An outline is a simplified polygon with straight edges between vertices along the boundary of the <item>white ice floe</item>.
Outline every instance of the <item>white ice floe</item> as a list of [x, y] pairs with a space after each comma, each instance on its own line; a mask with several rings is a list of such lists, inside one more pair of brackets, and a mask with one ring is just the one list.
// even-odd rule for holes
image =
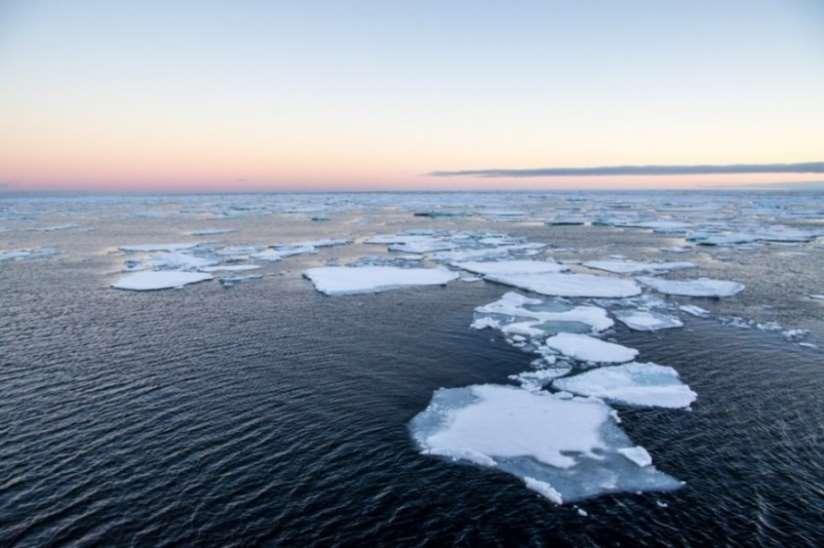
[[494, 275], [486, 276], [488, 280], [516, 287], [541, 294], [568, 297], [587, 297], [618, 298], [635, 296], [641, 293], [640, 287], [631, 280], [585, 274], [573, 274], [550, 273], [546, 274], [514, 274]]
[[744, 284], [732, 281], [710, 279], [708, 278], [701, 278], [690, 280], [668, 280], [660, 278], [643, 276], [635, 278], [640, 282], [664, 294], [697, 297], [727, 297], [732, 296], [740, 292], [745, 288]]
[[646, 272], [652, 273], [657, 272], [664, 272], [696, 267], [694, 263], [684, 261], [674, 262], [642, 262], [631, 260], [596, 260], [584, 262], [583, 265], [593, 269], [597, 269], [619, 274], [630, 274]]
[[588, 331], [599, 332], [611, 328], [614, 324], [604, 308], [590, 305], [572, 306], [561, 303], [546, 303], [540, 299], [529, 298], [512, 291], [506, 293], [498, 300], [475, 309], [476, 316], [472, 326], [479, 329], [490, 327], [514, 334], [520, 326], [533, 337], [564, 330], [565, 325], [569, 328], [568, 324], [584, 324]]
[[637, 350], [614, 343], [607, 342], [587, 335], [572, 333], [560, 333], [544, 341], [546, 346], [566, 356], [582, 361], [596, 363], [620, 363], [627, 362], [635, 358], [638, 354]]
[[211, 280], [212, 276], [207, 273], [167, 270], [165, 271], [145, 271], [133, 273], [123, 276], [114, 283], [112, 287], [120, 289], [139, 291], [144, 291], [177, 288], [190, 284], [204, 281]]
[[152, 255], [150, 262], [153, 268], [167, 270], [185, 270], [202, 269], [217, 264], [216, 260], [203, 257], [199, 257], [180, 252], [165, 252]]
[[410, 422], [410, 431], [422, 453], [499, 469], [522, 479], [528, 487], [558, 504], [575, 501], [606, 493], [678, 489], [682, 483], [650, 466], [642, 466], [619, 451], [636, 447], [616, 424], [613, 410], [600, 400], [562, 397], [547, 393], [538, 393], [507, 386], [477, 385], [463, 388], [441, 389], [435, 392], [429, 406]]
[[220, 235], [230, 233], [237, 230], [233, 228], [208, 228], [206, 229], [202, 229], [196, 230], [189, 232], [189, 235], [194, 236], [201, 236]]
[[260, 269], [261, 267], [260, 265], [250, 264], [234, 264], [230, 265], [225, 265], [207, 266], [199, 268], [202, 272], [241, 272]]
[[644, 447], [636, 446], [635, 447], [623, 448], [618, 449], [618, 452], [636, 464], [641, 467], [652, 465], [652, 457]]
[[657, 364], [632, 362], [627, 364], [593, 369], [571, 377], [560, 378], [553, 381], [553, 387], [580, 395], [600, 398], [611, 401], [638, 406], [673, 408], [687, 408], [694, 402], [697, 396], [686, 384], [682, 383], [675, 369]]
[[669, 315], [656, 312], [637, 310], [619, 310], [612, 313], [617, 319], [631, 329], [639, 331], [655, 331], [665, 329], [683, 327], [683, 323], [679, 318]]
[[251, 258], [270, 262], [276, 262], [282, 260], [284, 256], [278, 252], [273, 249], [265, 249], [265, 250], [258, 252], [253, 253], [249, 255]]
[[571, 367], [549, 367], [547, 368], [524, 372], [514, 375], [510, 375], [509, 379], [519, 383], [523, 389], [533, 391], [538, 391], [552, 381], [558, 378], [566, 375], [571, 371]]
[[310, 280], [318, 291], [328, 295], [339, 295], [380, 292], [407, 286], [436, 285], [443, 285], [459, 277], [458, 273], [438, 268], [404, 268], [384, 266], [366, 266], [362, 267], [322, 267], [307, 269], [303, 275]]
[[157, 252], [161, 251], [172, 252], [185, 250], [193, 248], [200, 244], [196, 242], [194, 243], [165, 243], [149, 244], [127, 245], [120, 246], [119, 250], [126, 252]]
[[546, 247], [546, 244], [536, 243], [521, 243], [523, 244], [502, 245], [494, 247], [489, 247], [436, 252], [428, 255], [430, 259], [443, 262], [457, 262], [484, 261], [516, 255], [524, 255], [531, 256], [539, 252]]
[[681, 305], [678, 309], [689, 314], [696, 317], [707, 317], [710, 315], [710, 311], [698, 306], [694, 305]]
[[485, 275], [519, 274], [540, 273], [556, 273], [569, 269], [566, 266], [552, 261], [522, 260], [502, 260], [500, 261], [470, 262], [453, 262], [452, 266], [478, 274]]
[[50, 247], [42, 247], [38, 248], [9, 250], [0, 250], [0, 262], [7, 261], [15, 261], [29, 259], [34, 259], [52, 256], [58, 253], [57, 249]]

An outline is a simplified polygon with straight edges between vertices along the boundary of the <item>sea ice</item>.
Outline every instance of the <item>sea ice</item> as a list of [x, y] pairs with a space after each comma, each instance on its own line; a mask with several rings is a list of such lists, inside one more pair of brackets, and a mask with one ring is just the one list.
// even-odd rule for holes
[[545, 342], [546, 346], [566, 356], [582, 361], [596, 363], [620, 363], [627, 362], [635, 358], [638, 354], [637, 350], [614, 343], [607, 342], [587, 335], [572, 333], [560, 333], [549, 338]]
[[120, 246], [119, 250], [126, 252], [156, 252], [161, 251], [172, 252], [185, 250], [193, 248], [199, 245], [196, 241], [195, 243], [168, 243], [150, 244], [128, 245]]
[[683, 327], [683, 322], [676, 317], [656, 312], [637, 310], [621, 310], [612, 312], [617, 319], [631, 329], [639, 331], [655, 331], [663, 329]]
[[452, 263], [452, 266], [483, 275], [489, 275], [543, 273], [557, 273], [568, 269], [567, 267], [558, 263], [551, 261], [521, 260], [504, 260], [500, 261], [480, 262], [458, 262]]
[[458, 273], [438, 268], [404, 268], [385, 266], [366, 266], [362, 267], [326, 267], [310, 268], [304, 272], [304, 276], [311, 280], [317, 290], [328, 295], [341, 295], [384, 291], [408, 286], [431, 285], [443, 285], [459, 277]]
[[711, 314], [709, 311], [701, 307], [694, 305], [681, 305], [678, 309], [689, 314], [696, 317], [707, 317]]
[[635, 278], [640, 282], [662, 293], [673, 295], [697, 297], [726, 297], [735, 295], [745, 288], [744, 284], [732, 281], [710, 279], [708, 278], [700, 278], [692, 280], [668, 280], [654, 277], [643, 276]]
[[235, 265], [225, 265], [207, 266], [199, 268], [200, 271], [205, 272], [218, 272], [222, 271], [231, 272], [240, 272], [260, 269], [262, 266], [251, 264], [237, 264]]
[[208, 228], [204, 229], [196, 230], [189, 232], [189, 235], [195, 236], [199, 236], [220, 235], [230, 233], [236, 231], [236, 229], [230, 228]]
[[180, 288], [188, 284], [211, 280], [212, 276], [206, 273], [168, 270], [164, 271], [145, 271], [132, 273], [121, 277], [111, 286], [115, 288], [138, 291], [158, 290], [163, 289]]
[[646, 272], [663, 272], [696, 267], [694, 263], [682, 261], [678, 262], [657, 262], [648, 263], [630, 260], [596, 260], [582, 263], [587, 267], [606, 271], [619, 274], [630, 274]]
[[675, 369], [657, 364], [632, 362], [627, 364], [603, 367], [593, 369], [571, 377], [560, 378], [553, 381], [554, 388], [585, 396], [596, 397], [629, 405], [671, 408], [686, 408], [698, 397], [686, 384], [682, 383]]
[[[571, 306], [561, 303], [550, 302], [546, 303], [540, 299], [529, 298], [511, 291], [506, 293], [498, 300], [475, 309], [476, 317], [473, 328], [493, 327], [501, 330], [508, 325], [517, 324], [524, 324], [537, 329], [543, 324], [555, 324], [576, 323], [585, 324], [593, 332], [599, 332], [611, 328], [614, 324], [604, 308], [590, 305]], [[539, 330], [539, 334], [547, 334], [547, 330]]]
[[640, 287], [631, 280], [585, 274], [573, 274], [549, 273], [547, 274], [508, 274], [487, 276], [488, 280], [516, 287], [541, 294], [568, 297], [591, 297], [612, 298], [631, 297], [641, 293]]
[[0, 262], [12, 260], [34, 259], [52, 256], [58, 253], [57, 249], [50, 247], [42, 247], [38, 248], [11, 250], [0, 250]]
[[167, 270], [187, 270], [200, 269], [217, 264], [216, 260], [201, 257], [197, 257], [186, 253], [178, 252], [164, 252], [153, 255], [150, 260], [153, 268]]
[[562, 398], [552, 394], [532, 392], [513, 387], [494, 385], [477, 385], [462, 388], [440, 389], [435, 392], [429, 406], [410, 422], [410, 432], [422, 453], [499, 469], [522, 479], [528, 487], [558, 504], [572, 502], [606, 493], [675, 490], [683, 484], [651, 466], [642, 466], [619, 451], [636, 447], [616, 424], [613, 410], [599, 399]]

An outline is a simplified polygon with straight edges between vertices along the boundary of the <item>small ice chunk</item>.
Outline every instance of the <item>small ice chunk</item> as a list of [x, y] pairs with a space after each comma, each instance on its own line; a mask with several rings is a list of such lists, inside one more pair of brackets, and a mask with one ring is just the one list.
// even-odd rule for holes
[[618, 298], [635, 296], [641, 293], [640, 287], [634, 281], [610, 277], [582, 274], [540, 273], [542, 274], [508, 274], [487, 276], [488, 280], [520, 288], [541, 294], [568, 297], [585, 297]]
[[553, 261], [519, 260], [502, 260], [500, 261], [476, 262], [458, 262], [452, 263], [452, 266], [483, 275], [519, 274], [540, 273], [557, 273], [566, 270], [569, 268]]
[[709, 311], [701, 307], [694, 305], [681, 305], [678, 309], [689, 314], [696, 317], [700, 317], [704, 318], [710, 315]]
[[567, 374], [571, 371], [571, 367], [551, 367], [549, 368], [523, 372], [516, 375], [510, 375], [509, 379], [519, 383], [525, 390], [535, 391], [539, 390], [554, 380]]
[[560, 333], [547, 339], [544, 345], [564, 355], [581, 361], [597, 363], [618, 363], [627, 362], [635, 358], [638, 354], [637, 350], [613, 343], [608, 342], [586, 335], [571, 333]]
[[664, 294], [697, 297], [727, 297], [732, 296], [740, 292], [745, 288], [744, 284], [732, 281], [710, 279], [708, 278], [701, 278], [690, 280], [668, 280], [654, 277], [643, 276], [635, 278], [640, 282]]
[[230, 233], [237, 230], [233, 228], [208, 228], [196, 230], [189, 232], [189, 235], [196, 236], [201, 236], [220, 235]]
[[601, 398], [630, 405], [672, 408], [686, 408], [698, 397], [688, 386], [681, 382], [677, 372], [673, 368], [652, 363], [632, 363], [593, 369], [571, 377], [567, 377], [553, 381], [553, 387], [581, 395]]
[[664, 272], [690, 268], [694, 268], [696, 264], [689, 262], [653, 262], [649, 263], [630, 260], [596, 260], [582, 263], [587, 267], [606, 271], [618, 274], [630, 274], [646, 272]]
[[165, 243], [149, 244], [127, 245], [120, 246], [119, 250], [126, 252], [156, 252], [161, 251], [172, 252], [185, 250], [193, 248], [199, 245], [196, 241], [195, 243]]
[[328, 295], [341, 295], [384, 291], [409, 286], [434, 285], [443, 285], [459, 277], [458, 273], [438, 268], [407, 268], [376, 266], [366, 266], [362, 267], [322, 267], [307, 269], [303, 275], [310, 280], [318, 291]]
[[656, 312], [636, 310], [613, 311], [614, 316], [621, 322], [631, 329], [639, 331], [655, 331], [665, 329], [683, 327], [683, 322], [676, 317]]
[[216, 264], [217, 260], [201, 257], [197, 257], [186, 253], [178, 252], [165, 252], [153, 255], [150, 260], [152, 267], [156, 269], [173, 270], [184, 270], [199, 269]]
[[[531, 319], [533, 327], [548, 322], [580, 323], [588, 325], [593, 332], [601, 332], [611, 327], [615, 324], [609, 317], [605, 309], [597, 306], [585, 305], [572, 307], [568, 306], [563, 306], [556, 310], [542, 310], [537, 308], [545, 303], [540, 299], [529, 298], [511, 291], [506, 293], [498, 300], [475, 309], [476, 314], [503, 316], [510, 316], [515, 323]], [[501, 328], [501, 320], [492, 325], [484, 325], [488, 327]]]
[[547, 482], [538, 480], [529, 476], [525, 476], [523, 479], [527, 488], [536, 492], [558, 505], [564, 504], [562, 495]]
[[58, 253], [57, 249], [50, 247], [40, 247], [40, 248], [9, 250], [0, 250], [0, 262], [13, 260], [16, 261], [27, 259], [34, 259], [52, 256]]
[[212, 275], [205, 273], [170, 270], [164, 271], [145, 271], [133, 273], [123, 276], [114, 283], [112, 287], [120, 289], [139, 291], [159, 290], [163, 289], [180, 288], [189, 284], [210, 280], [212, 279]]
[[621, 448], [617, 451], [639, 466], [642, 467], [648, 466], [652, 464], [652, 457], [644, 447], [638, 446], [635, 447]]
[[282, 260], [285, 256], [278, 252], [273, 249], [265, 249], [265, 250], [251, 254], [250, 256], [255, 259], [267, 261], [272, 262], [276, 262]]
[[260, 269], [261, 266], [253, 264], [239, 264], [227, 265], [223, 265], [209, 266], [202, 267], [198, 269], [204, 272], [219, 272], [223, 271], [228, 272], [240, 272]]

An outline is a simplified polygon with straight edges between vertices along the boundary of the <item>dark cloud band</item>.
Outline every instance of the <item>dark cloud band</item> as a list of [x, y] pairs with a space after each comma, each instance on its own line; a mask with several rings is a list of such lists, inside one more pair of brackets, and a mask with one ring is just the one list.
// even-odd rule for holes
[[784, 173], [824, 173], [824, 162], [809, 162], [805, 163], [781, 164], [742, 164], [720, 165], [655, 165], [549, 168], [519, 169], [494, 169], [443, 171], [431, 171], [428, 176], [443, 177], [457, 177], [464, 176], [487, 177], [541, 177], [564, 176], [609, 176], [632, 175], [678, 175], [731, 174]]

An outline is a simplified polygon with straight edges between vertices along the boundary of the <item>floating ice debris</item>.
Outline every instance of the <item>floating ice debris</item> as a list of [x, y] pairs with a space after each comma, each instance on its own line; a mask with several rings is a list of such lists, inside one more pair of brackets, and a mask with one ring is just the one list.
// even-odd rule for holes
[[260, 248], [250, 245], [234, 245], [222, 247], [213, 253], [222, 256], [236, 257], [241, 256], [247, 256], [258, 252]]
[[64, 230], [83, 228], [80, 224], [72, 223], [67, 223], [65, 224], [55, 225], [31, 228], [32, 231], [49, 232]]
[[629, 405], [670, 408], [687, 408], [694, 402], [697, 396], [688, 386], [682, 383], [675, 369], [657, 364], [632, 362], [627, 364], [602, 367], [590, 370], [571, 377], [560, 378], [553, 381], [553, 387], [584, 396], [596, 397]]
[[809, 330], [803, 329], [788, 329], [783, 331], [782, 330], [782, 335], [787, 341], [796, 342], [801, 341], [809, 335]]
[[710, 315], [709, 311], [701, 307], [694, 305], [681, 305], [678, 309], [689, 314], [696, 317], [700, 317], [704, 318]]
[[635, 358], [638, 354], [637, 350], [614, 343], [607, 342], [587, 335], [572, 333], [560, 333], [544, 341], [546, 346], [566, 356], [582, 361], [594, 363], [618, 363], [627, 362]]
[[758, 227], [742, 232], [697, 232], [689, 235], [688, 240], [696, 242], [700, 245], [713, 246], [744, 244], [761, 241], [770, 242], [799, 243], [812, 241], [818, 237], [819, 233], [794, 229], [783, 226], [775, 226], [771, 227]]
[[272, 262], [276, 262], [282, 260], [284, 256], [280, 253], [272, 249], [267, 249], [262, 251], [251, 254], [250, 257], [255, 259], [267, 261]]
[[631, 297], [641, 293], [640, 287], [631, 280], [585, 274], [516, 274], [494, 275], [487, 276], [488, 280], [512, 286], [542, 294], [566, 297], [593, 297], [612, 298]]
[[655, 331], [665, 329], [683, 327], [683, 323], [676, 317], [656, 312], [636, 310], [623, 310], [613, 312], [614, 316], [621, 322], [631, 329], [639, 331]]
[[487, 260], [501, 258], [516, 255], [532, 255], [539, 252], [546, 247], [546, 244], [536, 243], [526, 243], [476, 249], [448, 251], [442, 251], [430, 254], [427, 256], [433, 260], [445, 262], [458, 262]]
[[697, 297], [727, 297], [732, 296], [740, 292], [745, 288], [744, 284], [732, 281], [718, 280], [706, 278], [700, 278], [692, 280], [669, 280], [653, 277], [642, 277], [635, 278], [640, 282], [664, 294]]
[[568, 269], [567, 267], [558, 263], [551, 261], [521, 260], [501, 260], [503, 261], [475, 262], [458, 262], [452, 263], [452, 266], [483, 275], [519, 274], [538, 273], [557, 273]]
[[620, 225], [630, 228], [635, 228], [650, 229], [658, 233], [670, 234], [683, 233], [692, 226], [690, 223], [675, 221], [657, 220], [659, 221], [650, 221], [630, 223]]
[[571, 371], [571, 367], [550, 367], [548, 368], [524, 372], [514, 375], [510, 375], [509, 379], [519, 383], [523, 389], [533, 391], [538, 391], [555, 379], [565, 376]]
[[459, 279], [461, 280], [459, 281], [470, 282], [478, 282], [483, 280], [483, 278], [479, 276], [478, 276], [461, 275]]
[[310, 268], [304, 272], [304, 276], [310, 280], [318, 291], [328, 295], [340, 295], [379, 292], [408, 286], [431, 285], [443, 285], [459, 277], [458, 273], [438, 268], [403, 268], [387, 266], [366, 266], [362, 267], [326, 267]]
[[273, 250], [279, 257], [283, 258], [298, 255], [319, 253], [315, 246], [303, 244], [284, 244], [275, 246]]
[[629, 260], [596, 260], [584, 262], [583, 265], [592, 268], [619, 274], [630, 274], [646, 272], [664, 272], [695, 267], [695, 264], [690, 262], [668, 262], [648, 263]]
[[195, 243], [168, 243], [150, 244], [128, 245], [120, 246], [119, 250], [126, 252], [150, 252], [165, 251], [170, 252], [186, 250], [193, 248], [199, 245], [196, 241]]
[[180, 288], [189, 284], [210, 280], [212, 279], [212, 275], [205, 273], [168, 270], [164, 271], [145, 271], [132, 273], [122, 277], [111, 286], [120, 289], [139, 291], [158, 290], [163, 289]]
[[13, 260], [15, 261], [29, 259], [34, 259], [47, 257], [55, 255], [58, 253], [57, 249], [50, 247], [41, 247], [37, 248], [12, 250], [0, 250], [0, 262]]
[[200, 271], [205, 272], [220, 272], [224, 271], [229, 272], [240, 272], [260, 269], [262, 266], [251, 264], [237, 264], [235, 265], [226, 265], [206, 266], [199, 268]]
[[639, 466], [642, 467], [648, 466], [652, 464], [652, 458], [646, 449], [640, 446], [634, 446], [636, 447], [621, 448], [617, 451]]
[[216, 260], [203, 257], [197, 257], [186, 253], [176, 252], [164, 252], [152, 256], [150, 260], [152, 267], [156, 269], [171, 270], [187, 270], [202, 269], [217, 264]]
[[824, 300], [824, 294], [814, 294], [810, 295], [811, 298], [817, 300]]
[[477, 385], [468, 387], [436, 390], [428, 407], [410, 422], [410, 432], [423, 454], [436, 455], [498, 469], [520, 478], [532, 489], [558, 504], [576, 501], [606, 493], [675, 490], [683, 484], [651, 466], [640, 466], [618, 450], [636, 447], [616, 424], [613, 411], [598, 399], [561, 398], [549, 393], [536, 393], [512, 387], [493, 385]]
[[208, 228], [206, 229], [195, 230], [188, 233], [189, 235], [194, 236], [203, 236], [218, 235], [230, 233], [237, 230], [233, 228]]
[[223, 287], [231, 287], [240, 283], [262, 279], [264, 275], [258, 274], [253, 275], [249, 275], [227, 276], [221, 277], [218, 279], [220, 283]]
[[275, 246], [275, 249], [279, 249], [283, 247], [300, 248], [317, 248], [339, 246], [347, 245], [352, 243], [352, 239], [330, 239], [322, 239], [300, 242], [292, 244], [286, 244]]
[[479, 329], [490, 327], [509, 333], [516, 333], [521, 329], [523, 333], [533, 336], [540, 336], [565, 330], [572, 330], [575, 324], [583, 324], [586, 331], [598, 332], [611, 328], [614, 324], [604, 308], [590, 305], [573, 306], [556, 302], [545, 302], [540, 299], [529, 298], [511, 291], [506, 293], [498, 300], [475, 309], [476, 317], [471, 327]]

